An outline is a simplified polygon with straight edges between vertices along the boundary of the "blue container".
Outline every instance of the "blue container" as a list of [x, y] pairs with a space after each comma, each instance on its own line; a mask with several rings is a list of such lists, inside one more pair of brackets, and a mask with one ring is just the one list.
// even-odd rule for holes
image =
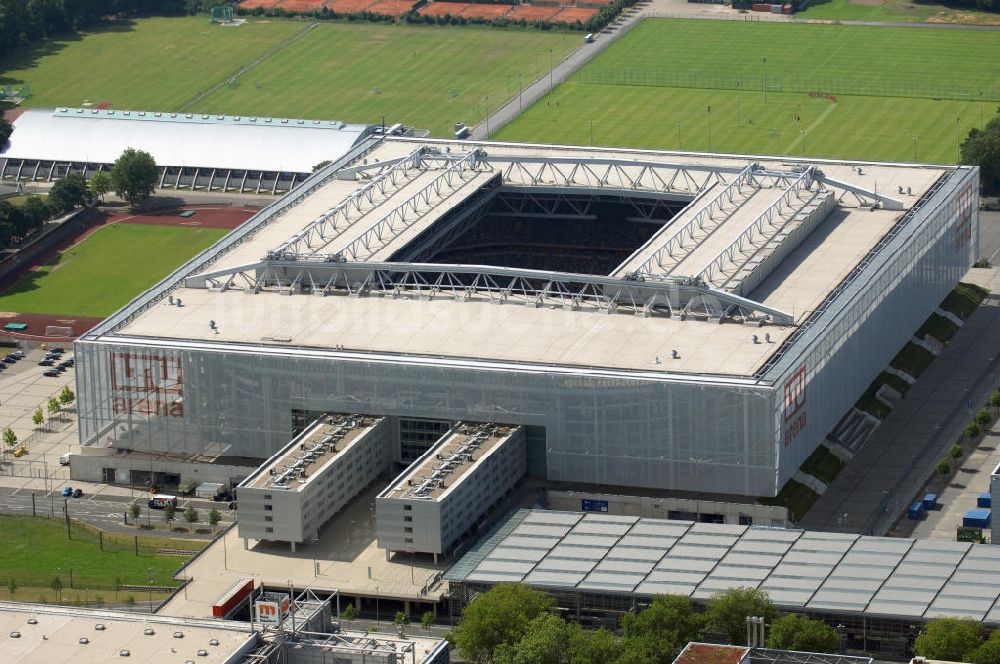
[[912, 504], [908, 510], [907, 516], [911, 519], [920, 519], [923, 509], [923, 502], [917, 501]]
[[977, 501], [977, 507], [982, 508], [991, 508], [991, 493], [987, 492], [979, 494]]
[[991, 519], [991, 509], [974, 509], [966, 512], [963, 519], [963, 527], [986, 528], [990, 527]]
[[923, 498], [922, 502], [924, 510], [934, 510], [937, 506], [937, 495], [932, 493], [927, 493]]

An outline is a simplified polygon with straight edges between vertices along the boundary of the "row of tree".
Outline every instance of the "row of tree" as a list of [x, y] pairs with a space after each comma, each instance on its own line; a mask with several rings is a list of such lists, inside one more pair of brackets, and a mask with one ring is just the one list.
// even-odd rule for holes
[[1000, 628], [987, 633], [980, 622], [969, 619], [940, 618], [929, 621], [924, 630], [916, 639], [914, 649], [916, 654], [929, 659], [962, 662], [973, 664], [1000, 664]]
[[841, 636], [824, 622], [793, 614], [780, 616], [764, 590], [749, 588], [737, 588], [718, 594], [709, 601], [704, 611], [698, 611], [688, 597], [668, 595], [656, 597], [646, 609], [622, 616], [620, 634], [607, 629], [587, 630], [576, 623], [566, 621], [555, 612], [553, 599], [525, 585], [501, 584], [480, 595], [464, 609], [461, 621], [449, 636], [464, 658], [482, 664], [643, 664], [672, 662], [687, 643], [702, 640], [707, 632], [722, 635], [731, 644], [745, 643], [746, 616], [762, 616], [770, 626], [768, 647], [813, 652], [836, 652], [840, 650]]
[[0, 249], [15, 246], [40, 229], [48, 219], [65, 213], [113, 191], [121, 198], [132, 205], [140, 203], [153, 193], [158, 177], [158, 168], [150, 154], [129, 148], [121, 155], [110, 171], [102, 171], [93, 175], [89, 183], [79, 174], [71, 173], [56, 181], [51, 188], [47, 199], [31, 195], [18, 206], [6, 201], [0, 201]]
[[221, 2], [206, 0], [0, 0], [0, 55], [7, 54], [19, 47], [35, 43], [47, 38], [92, 26], [110, 17], [154, 15], [176, 15], [202, 11]]
[[981, 179], [982, 193], [988, 195], [1000, 195], [1000, 114], [987, 123], [983, 129], [973, 128], [961, 146], [962, 161], [966, 164], [978, 165], [981, 170]]

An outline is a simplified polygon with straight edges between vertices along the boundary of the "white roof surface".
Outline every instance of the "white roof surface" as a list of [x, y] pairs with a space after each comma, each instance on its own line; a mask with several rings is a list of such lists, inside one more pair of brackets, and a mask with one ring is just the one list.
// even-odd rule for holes
[[[110, 662], [127, 662], [131, 664], [182, 664], [193, 661], [203, 664], [223, 664], [256, 642], [257, 638], [246, 623], [168, 618], [123, 612], [4, 602], [0, 602], [0, 661], [21, 664], [106, 664]], [[120, 652], [128, 650], [127, 660]]]
[[129, 146], [149, 152], [160, 166], [277, 171], [308, 173], [320, 162], [337, 159], [350, 150], [367, 132], [369, 126], [330, 121], [134, 111], [59, 108], [28, 110], [15, 120], [9, 146], [0, 158], [67, 162], [112, 163]]
[[487, 540], [488, 545], [469, 552], [446, 573], [447, 580], [490, 583], [513, 582], [560, 590], [630, 593], [641, 595], [678, 594], [706, 601], [713, 593], [737, 586], [758, 587], [768, 592], [774, 604], [787, 609], [926, 619], [941, 616], [967, 618], [1000, 625], [1000, 547], [959, 542], [919, 540], [734, 525], [709, 524], [604, 514], [519, 510]]

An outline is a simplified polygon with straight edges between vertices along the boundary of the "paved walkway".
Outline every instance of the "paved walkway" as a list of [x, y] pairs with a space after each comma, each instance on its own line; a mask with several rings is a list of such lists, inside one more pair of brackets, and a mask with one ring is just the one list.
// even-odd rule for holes
[[964, 279], [989, 287], [993, 292], [967, 321], [948, 346], [931, 365], [853, 459], [798, 525], [811, 530], [883, 534], [888, 532], [934, 471], [934, 466], [960, 434], [971, 415], [967, 403], [982, 404], [1000, 377], [1000, 270], [971, 270]]
[[645, 15], [642, 11], [645, 3], [641, 3], [623, 12], [613, 25], [596, 34], [594, 43], [584, 42], [564, 59], [518, 92], [497, 109], [487, 115], [486, 119], [473, 127], [471, 138], [475, 140], [485, 140], [502, 127], [517, 117], [521, 112], [565, 80], [585, 64], [638, 24]]

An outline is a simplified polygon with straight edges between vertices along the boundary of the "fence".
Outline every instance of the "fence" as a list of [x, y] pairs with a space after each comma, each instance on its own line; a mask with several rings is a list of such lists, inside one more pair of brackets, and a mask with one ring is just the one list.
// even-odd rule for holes
[[941, 99], [964, 101], [1000, 101], [1000, 83], [992, 82], [977, 86], [950, 84], [946, 82], [875, 80], [859, 80], [834, 77], [764, 75], [763, 73], [725, 74], [714, 72], [628, 67], [608, 68], [588, 67], [579, 72], [579, 82], [591, 84], [684, 88], [722, 90], [764, 91], [765, 84], [768, 92], [781, 93], [821, 93], [828, 95], [866, 96]]

